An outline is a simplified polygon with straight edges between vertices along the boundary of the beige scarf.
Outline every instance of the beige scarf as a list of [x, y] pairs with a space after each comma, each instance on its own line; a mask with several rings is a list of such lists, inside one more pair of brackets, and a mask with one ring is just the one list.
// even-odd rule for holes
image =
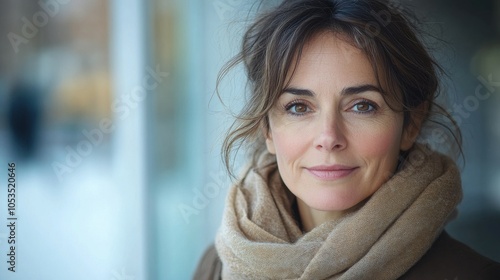
[[400, 170], [371, 196], [362, 207], [339, 220], [325, 223], [304, 234], [299, 227], [292, 212], [294, 198], [282, 183], [273, 155], [265, 154], [260, 157], [257, 168], [249, 168], [242, 180], [230, 189], [221, 227], [216, 238], [216, 247], [223, 264], [222, 279], [395, 279], [402, 275], [418, 261], [430, 247], [440, 233], [461, 199], [461, 188], [459, 172], [453, 160], [418, 144], [411, 152]]

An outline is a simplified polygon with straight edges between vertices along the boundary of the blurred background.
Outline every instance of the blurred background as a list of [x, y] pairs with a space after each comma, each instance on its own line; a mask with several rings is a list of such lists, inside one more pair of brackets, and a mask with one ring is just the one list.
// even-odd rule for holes
[[[0, 279], [47, 280], [86, 279], [124, 280], [141, 279], [190, 279], [202, 252], [213, 240], [220, 221], [226, 192], [231, 183], [221, 164], [219, 150], [225, 131], [231, 120], [227, 111], [213, 94], [218, 70], [237, 51], [244, 27], [256, 8], [255, 1], [239, 0], [85, 0], [9, 0], [0, 2], [0, 168], [0, 275]], [[408, 3], [423, 17], [424, 27], [448, 43], [431, 48], [451, 77], [446, 81], [450, 112], [458, 117], [464, 134], [466, 163], [463, 168], [464, 199], [459, 209], [459, 217], [448, 225], [450, 234], [492, 259], [500, 260], [500, 109], [500, 0], [469, 1], [465, 0], [415, 1], [395, 1], [403, 10]], [[16, 273], [8, 271], [7, 178], [9, 161], [16, 163]], [[221, 92], [227, 105], [235, 112], [240, 105], [245, 82], [241, 71], [235, 71], [221, 84]]]

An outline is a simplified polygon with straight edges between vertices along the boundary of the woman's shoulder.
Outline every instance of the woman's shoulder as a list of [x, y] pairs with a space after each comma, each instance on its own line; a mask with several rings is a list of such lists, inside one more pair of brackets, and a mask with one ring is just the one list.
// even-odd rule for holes
[[200, 261], [194, 275], [193, 280], [217, 280], [221, 279], [222, 263], [220, 259], [216, 250], [215, 246], [213, 244], [207, 248]]
[[[408, 272], [398, 279], [403, 280], [421, 279], [458, 280], [467, 279], [490, 280], [496, 280], [500, 279], [500, 264], [479, 254], [466, 245], [454, 239], [444, 231], [434, 243], [429, 250]], [[198, 265], [195, 273], [193, 279], [198, 280], [221, 280], [222, 264], [214, 245], [210, 245], [206, 250]]]
[[471, 279], [482, 279], [486, 280], [493, 279], [500, 279], [500, 264], [479, 254], [466, 245], [454, 239], [448, 233], [443, 232], [434, 243], [426, 254], [404, 275], [399, 279], [446, 279], [450, 280]]

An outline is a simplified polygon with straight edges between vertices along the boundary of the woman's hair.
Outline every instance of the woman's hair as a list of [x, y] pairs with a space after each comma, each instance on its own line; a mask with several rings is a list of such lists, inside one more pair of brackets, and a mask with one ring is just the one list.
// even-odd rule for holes
[[446, 143], [456, 147], [455, 152], [462, 154], [460, 129], [447, 111], [435, 102], [439, 92], [439, 74], [442, 70], [417, 36], [417, 29], [412, 18], [388, 1], [380, 0], [285, 0], [281, 4], [258, 17], [244, 35], [240, 53], [228, 62], [218, 75], [217, 86], [226, 74], [238, 64], [243, 62], [248, 80], [249, 95], [242, 110], [237, 116], [223, 143], [222, 154], [226, 167], [231, 175], [231, 154], [244, 143], [248, 146], [255, 162], [256, 157], [265, 147], [265, 135], [269, 128], [268, 113], [289, 82], [299, 62], [304, 45], [314, 36], [321, 32], [332, 32], [363, 51], [370, 61], [386, 101], [391, 107], [403, 111], [405, 127], [423, 122], [441, 125], [454, 139]]

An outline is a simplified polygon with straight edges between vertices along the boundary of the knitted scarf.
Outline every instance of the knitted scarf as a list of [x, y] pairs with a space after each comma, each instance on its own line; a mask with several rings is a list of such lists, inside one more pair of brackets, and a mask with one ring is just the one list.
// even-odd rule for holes
[[248, 169], [241, 180], [229, 190], [222, 223], [216, 238], [216, 248], [223, 264], [222, 279], [395, 279], [402, 275], [423, 256], [440, 233], [461, 199], [461, 186], [459, 172], [452, 160], [421, 145], [415, 145], [400, 169], [369, 198], [363, 206], [339, 219], [321, 224], [309, 232], [303, 233], [294, 217], [293, 210], [294, 197], [282, 182], [273, 156], [267, 153], [260, 156], [257, 166]]

